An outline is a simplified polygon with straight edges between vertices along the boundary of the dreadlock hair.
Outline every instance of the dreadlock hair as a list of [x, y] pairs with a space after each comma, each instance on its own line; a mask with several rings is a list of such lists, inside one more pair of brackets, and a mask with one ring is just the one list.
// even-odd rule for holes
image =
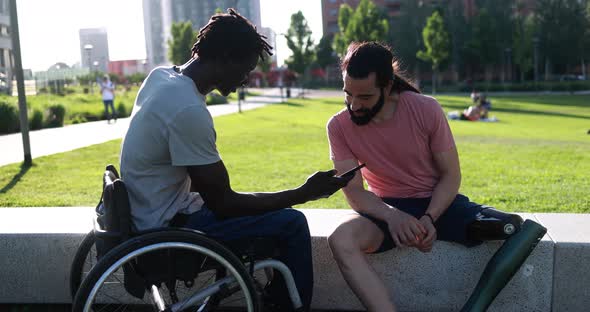
[[417, 93], [421, 92], [410, 81], [399, 67], [399, 62], [394, 57], [390, 47], [384, 44], [373, 41], [371, 42], [352, 42], [348, 47], [347, 52], [341, 60], [341, 70], [346, 72], [351, 78], [360, 79], [367, 78], [371, 72], [376, 72], [376, 83], [379, 88], [385, 87], [389, 81], [393, 80], [392, 92], [412, 91]]
[[242, 16], [234, 8], [229, 8], [226, 14], [221, 13], [213, 15], [205, 26], [200, 29], [196, 42], [191, 49], [193, 58], [197, 56], [204, 61], [216, 60], [233, 61], [243, 62], [255, 55], [257, 55], [264, 60], [265, 54], [270, 56], [272, 48], [266, 41], [266, 37], [258, 33], [255, 25]]

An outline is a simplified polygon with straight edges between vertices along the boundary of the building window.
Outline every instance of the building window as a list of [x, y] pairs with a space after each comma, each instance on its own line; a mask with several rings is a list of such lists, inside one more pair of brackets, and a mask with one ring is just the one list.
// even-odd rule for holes
[[337, 0], [331, 0], [328, 2], [332, 3], [332, 4], [337, 2]]
[[6, 67], [5, 56], [5, 49], [0, 49], [0, 66], [1, 68], [5, 68]]
[[10, 26], [4, 25], [0, 25], [0, 35], [4, 36], [8, 36], [10, 34], [9, 27]]
[[339, 32], [339, 27], [337, 22], [332, 22], [328, 23], [328, 32], [333, 33], [335, 33]]
[[330, 9], [330, 16], [337, 16], [338, 14], [338, 10], [340, 9]]

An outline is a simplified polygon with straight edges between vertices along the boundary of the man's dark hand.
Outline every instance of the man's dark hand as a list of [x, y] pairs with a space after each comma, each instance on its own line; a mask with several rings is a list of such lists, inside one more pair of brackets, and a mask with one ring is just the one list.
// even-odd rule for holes
[[354, 179], [354, 174], [346, 177], [341, 177], [335, 176], [337, 170], [331, 170], [327, 171], [319, 171], [308, 177], [307, 181], [300, 187], [307, 201], [320, 199], [321, 198], [327, 198], [340, 189], [346, 186], [350, 180]]

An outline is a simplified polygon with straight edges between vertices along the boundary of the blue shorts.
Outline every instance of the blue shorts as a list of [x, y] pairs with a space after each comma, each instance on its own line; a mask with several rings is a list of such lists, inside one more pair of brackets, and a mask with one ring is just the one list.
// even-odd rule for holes
[[[470, 202], [469, 198], [461, 194], [458, 194], [443, 215], [439, 217], [434, 225], [437, 231], [437, 239], [440, 240], [458, 243], [468, 247], [472, 247], [481, 244], [482, 241], [467, 239], [467, 225], [476, 220], [476, 215], [483, 209], [482, 205], [476, 203]], [[431, 198], [381, 198], [384, 202], [396, 208], [417, 218], [423, 216], [430, 202]], [[380, 228], [384, 235], [383, 241], [380, 247], [373, 253], [380, 253], [392, 249], [395, 245], [386, 222], [375, 218], [365, 214], [360, 214], [364, 217], [370, 220]]]

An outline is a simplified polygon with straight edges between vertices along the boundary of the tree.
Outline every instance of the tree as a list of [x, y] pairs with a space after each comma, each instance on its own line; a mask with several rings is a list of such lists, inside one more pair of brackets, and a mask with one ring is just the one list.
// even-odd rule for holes
[[334, 43], [334, 48], [338, 54], [342, 56], [346, 53], [346, 49], [349, 43], [353, 41], [381, 41], [386, 42], [389, 36], [389, 25], [386, 14], [370, 0], [361, 0], [359, 4], [355, 10], [346, 5], [341, 6], [339, 12], [339, 22], [340, 32], [335, 36]]
[[347, 28], [351, 18], [354, 13], [354, 11], [349, 5], [345, 3], [340, 6], [338, 14], [338, 24], [340, 32], [335, 34], [333, 41], [333, 49], [341, 56], [345, 54], [348, 46], [350, 42], [346, 37], [345, 32]]
[[401, 4], [401, 11], [395, 22], [395, 26], [392, 30], [393, 34], [393, 44], [394, 50], [401, 61], [402, 70], [412, 70], [418, 78], [418, 63], [417, 52], [423, 48], [422, 37], [422, 31], [426, 22], [427, 17], [431, 14], [431, 7], [414, 0], [403, 0]]
[[[517, 66], [520, 78], [520, 81], [524, 81], [526, 73], [533, 69], [533, 52], [534, 45], [533, 40], [536, 30], [535, 31], [534, 15], [525, 16], [517, 13], [514, 18], [513, 42], [512, 47], [514, 63]], [[521, 11], [517, 9], [517, 12]]]
[[449, 36], [444, 24], [443, 18], [438, 11], [435, 11], [428, 19], [422, 33], [425, 49], [417, 52], [417, 57], [432, 64], [433, 76], [432, 81], [434, 95], [436, 92], [436, 84], [437, 74], [441, 63], [445, 61], [449, 55]]
[[316, 48], [315, 55], [316, 62], [320, 68], [324, 69], [328, 66], [337, 62], [337, 58], [335, 56], [334, 51], [331, 44], [333, 40], [333, 36], [323, 36], [320, 41]]
[[539, 46], [545, 57], [545, 76], [547, 80], [553, 71], [565, 73], [572, 69], [572, 65], [577, 65], [584, 55], [584, 41], [585, 31], [588, 27], [584, 4], [577, 0], [538, 0], [535, 14], [538, 27]]
[[168, 57], [171, 62], [175, 64], [181, 64], [187, 61], [191, 56], [191, 50], [195, 36], [192, 28], [192, 24], [189, 20], [189, 22], [185, 22], [173, 23], [171, 26], [171, 37], [168, 41], [169, 50], [168, 53]]
[[313, 62], [314, 52], [313, 40], [311, 38], [312, 33], [304, 16], [301, 11], [299, 11], [291, 16], [291, 23], [286, 35], [287, 44], [292, 53], [292, 54], [285, 62], [289, 68], [299, 74], [303, 74], [308, 66]]

